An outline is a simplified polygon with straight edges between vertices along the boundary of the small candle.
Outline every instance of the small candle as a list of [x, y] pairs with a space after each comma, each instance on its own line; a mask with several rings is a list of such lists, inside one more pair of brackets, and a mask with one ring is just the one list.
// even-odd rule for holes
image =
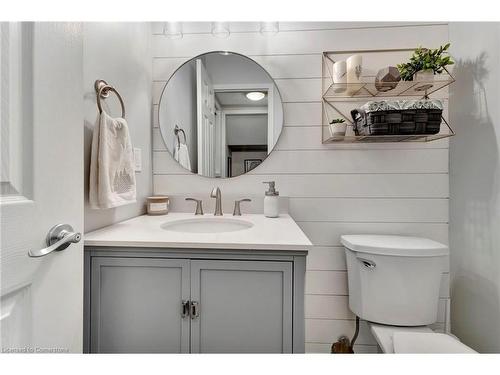
[[168, 213], [169, 202], [169, 198], [166, 196], [149, 196], [151, 197], [147, 197], [147, 214], [150, 215], [164, 215]]

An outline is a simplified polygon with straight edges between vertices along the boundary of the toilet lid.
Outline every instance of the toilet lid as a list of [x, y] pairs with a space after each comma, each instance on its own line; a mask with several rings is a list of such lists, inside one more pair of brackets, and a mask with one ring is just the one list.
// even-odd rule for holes
[[394, 332], [393, 337], [394, 353], [411, 353], [415, 354], [422, 353], [477, 353], [472, 349], [456, 339], [446, 334], [438, 333], [410, 332]]

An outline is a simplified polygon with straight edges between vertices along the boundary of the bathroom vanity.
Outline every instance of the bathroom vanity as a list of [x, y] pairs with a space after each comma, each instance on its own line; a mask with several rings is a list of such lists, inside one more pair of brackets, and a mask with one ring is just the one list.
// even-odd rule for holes
[[262, 215], [222, 216], [171, 213], [164, 216], [142, 216], [85, 234], [85, 352], [95, 353], [304, 353], [304, 289], [305, 259], [311, 243], [290, 216], [286, 215], [271, 219]]

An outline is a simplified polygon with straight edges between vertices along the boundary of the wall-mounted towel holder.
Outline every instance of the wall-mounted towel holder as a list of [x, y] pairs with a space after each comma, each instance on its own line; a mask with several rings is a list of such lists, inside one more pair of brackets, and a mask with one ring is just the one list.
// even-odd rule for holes
[[125, 109], [124, 102], [121, 96], [118, 92], [114, 87], [109, 85], [106, 81], [102, 80], [96, 80], [94, 86], [96, 92], [97, 104], [98, 110], [99, 108], [99, 113], [102, 113], [101, 99], [105, 99], [109, 97], [110, 91], [115, 93], [119, 100], [121, 106], [122, 112], [122, 118], [125, 118]]

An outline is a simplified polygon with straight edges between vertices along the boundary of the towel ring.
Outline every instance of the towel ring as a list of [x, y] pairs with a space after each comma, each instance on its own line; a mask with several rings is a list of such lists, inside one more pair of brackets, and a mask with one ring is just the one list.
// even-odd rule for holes
[[125, 118], [125, 109], [124, 102], [121, 96], [115, 88], [107, 84], [107, 82], [103, 80], [96, 80], [94, 85], [96, 93], [97, 101], [97, 106], [99, 110], [99, 113], [102, 113], [101, 97], [104, 99], [109, 97], [109, 91], [114, 92], [118, 98], [121, 106], [122, 112], [122, 118]]

